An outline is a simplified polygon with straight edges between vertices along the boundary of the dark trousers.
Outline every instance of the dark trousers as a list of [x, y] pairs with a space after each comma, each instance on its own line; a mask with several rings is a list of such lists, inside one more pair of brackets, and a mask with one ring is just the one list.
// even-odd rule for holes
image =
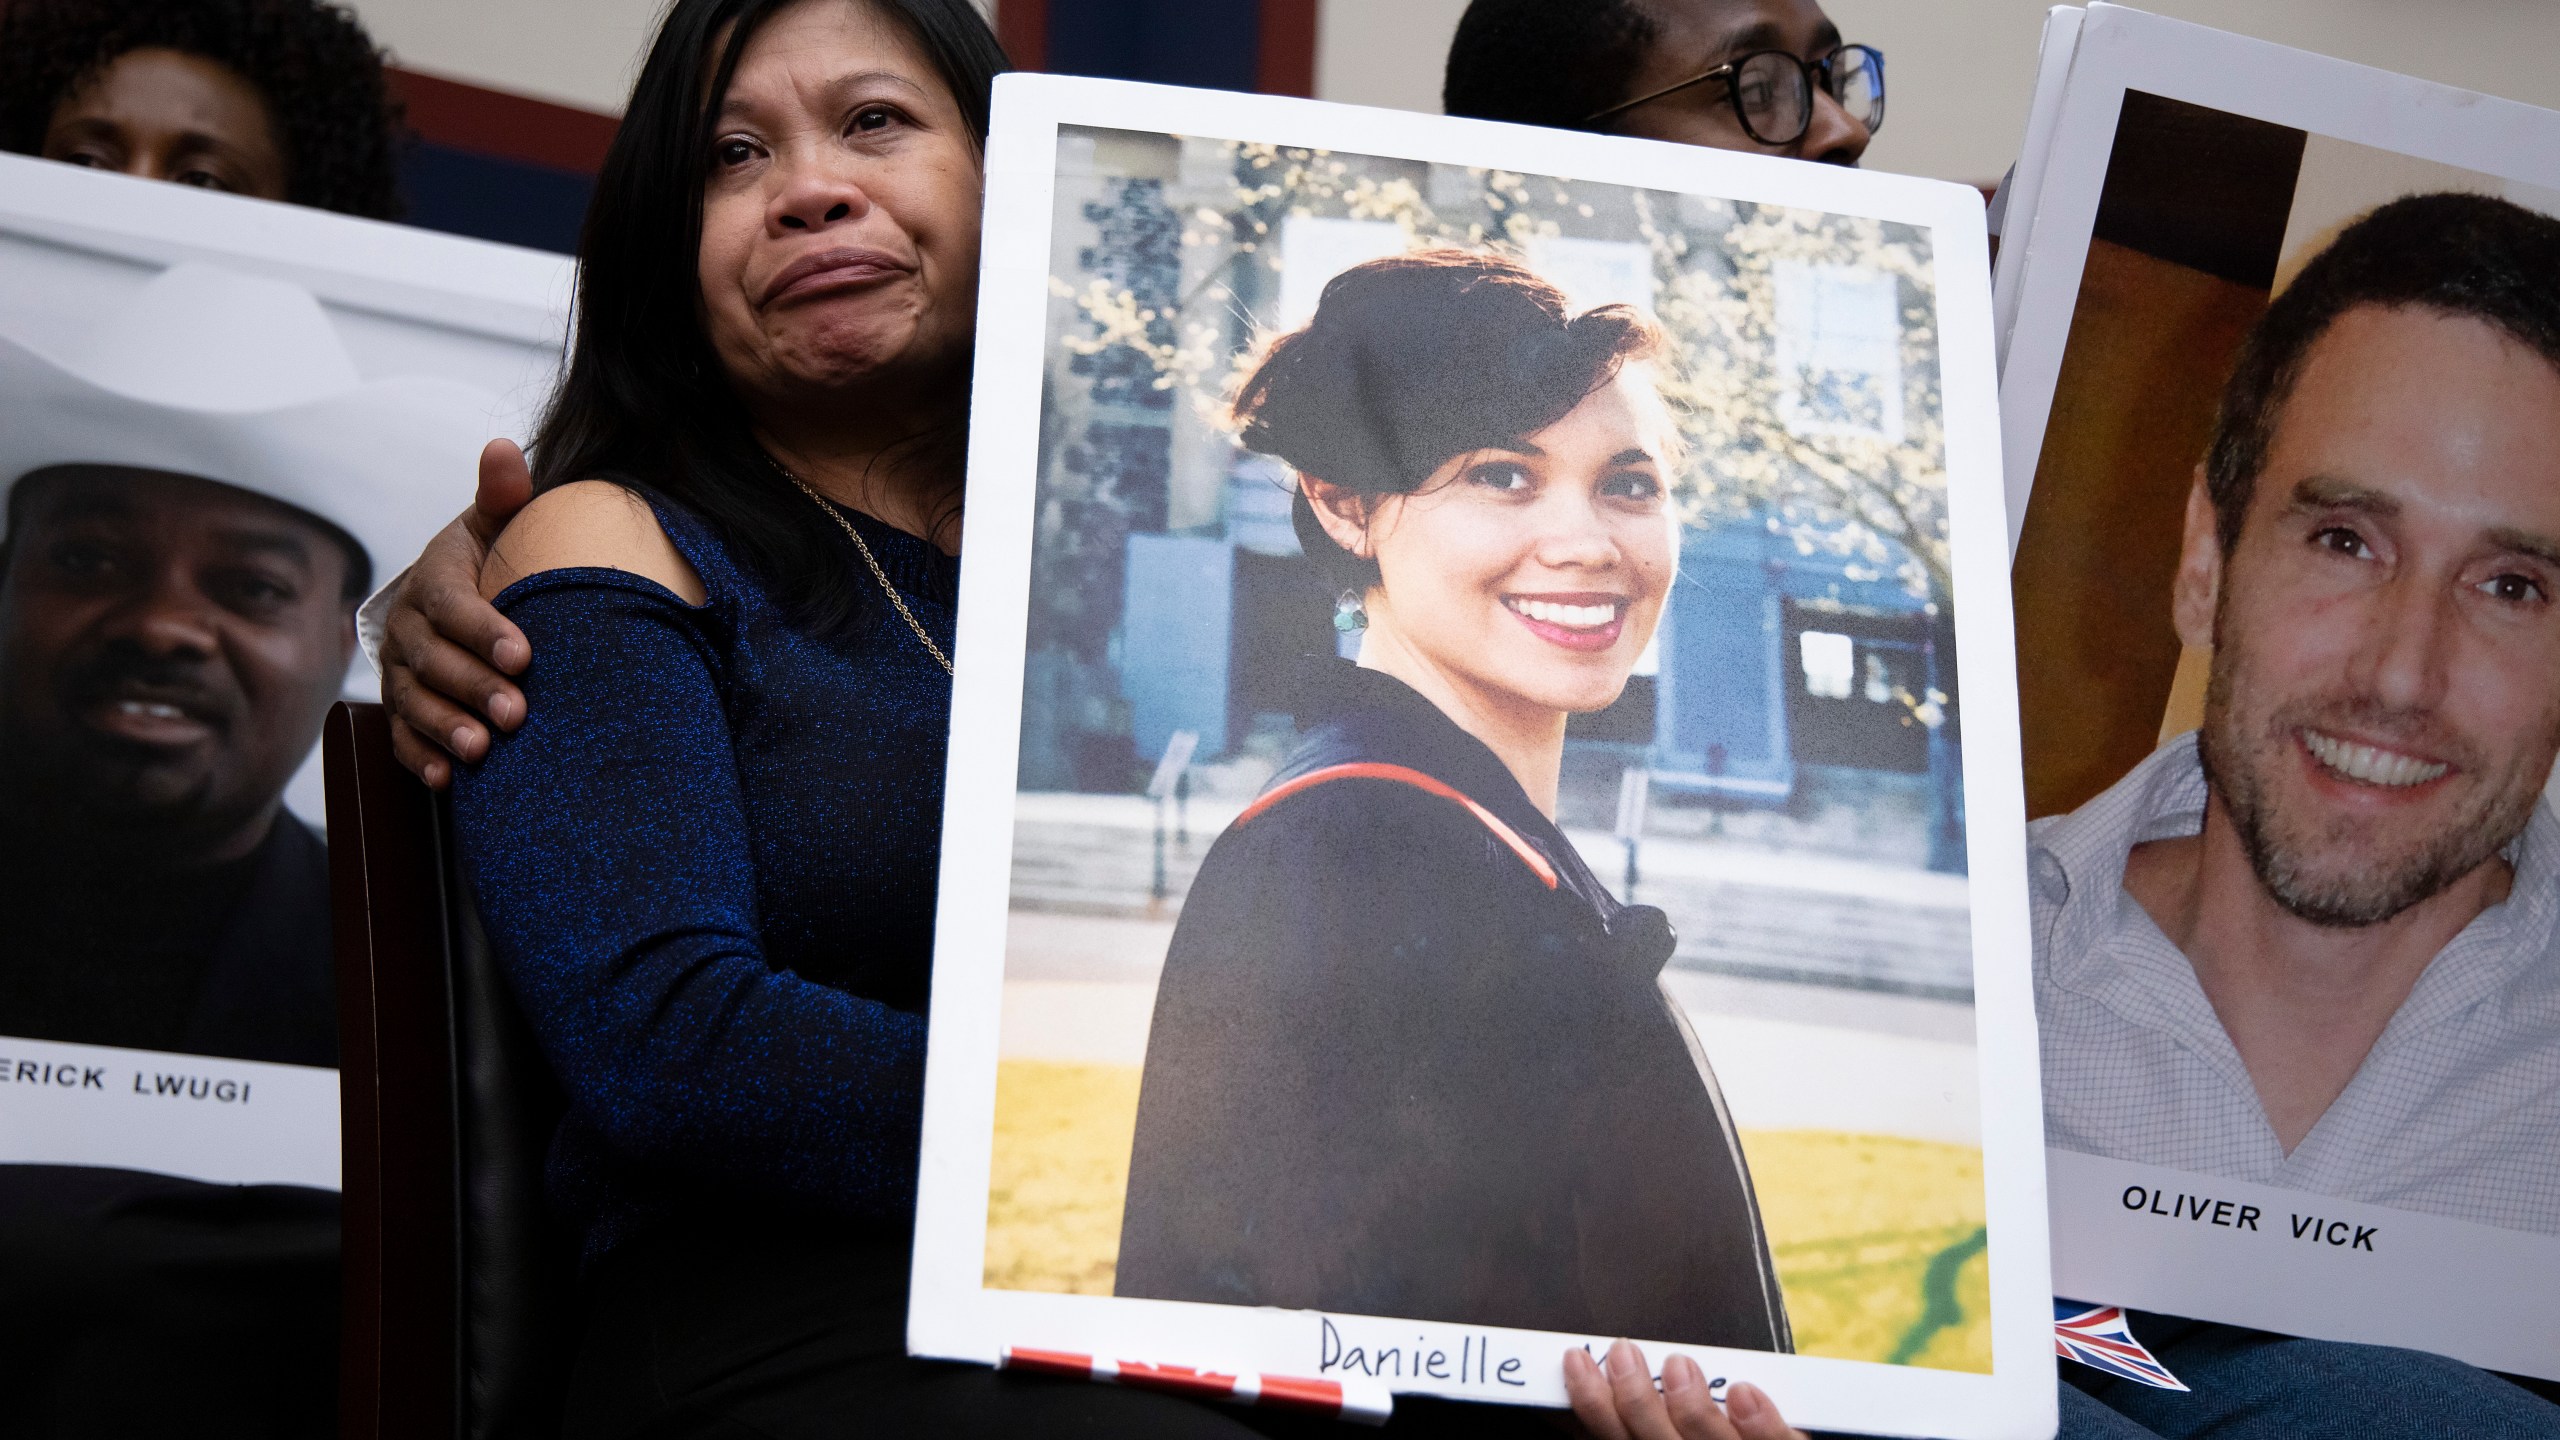
[[[906, 1237], [849, 1238], [809, 1225], [744, 1236], [642, 1240], [614, 1253], [590, 1277], [587, 1319], [571, 1381], [565, 1440], [836, 1440], [840, 1437], [1166, 1437], [1170, 1440], [1249, 1440], [1253, 1437], [1355, 1436], [1371, 1432], [1333, 1422], [1199, 1402], [1136, 1390], [907, 1357], [903, 1343], [909, 1258]], [[1388, 1436], [1555, 1436], [1549, 1413], [1400, 1399]]]

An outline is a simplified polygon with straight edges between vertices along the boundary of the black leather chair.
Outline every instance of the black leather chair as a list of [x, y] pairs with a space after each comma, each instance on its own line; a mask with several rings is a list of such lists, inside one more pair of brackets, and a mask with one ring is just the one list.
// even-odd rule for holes
[[542, 1159], [562, 1105], [557, 1087], [495, 967], [456, 864], [445, 804], [396, 763], [381, 706], [338, 704], [323, 733], [341, 1027], [345, 1298], [341, 1411], [344, 1440], [539, 1440], [556, 1434], [576, 1311], [569, 1243], [548, 1220], [541, 1187]]

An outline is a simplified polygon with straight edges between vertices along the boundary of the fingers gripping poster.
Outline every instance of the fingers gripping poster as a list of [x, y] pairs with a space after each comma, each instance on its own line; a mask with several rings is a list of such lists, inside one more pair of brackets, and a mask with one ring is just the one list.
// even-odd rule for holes
[[1292, 101], [1007, 76], [989, 154], [989, 216], [911, 1348], [963, 1359], [1037, 1349], [1524, 1404], [1559, 1405], [1563, 1350], [1624, 1335], [1767, 1388], [1797, 1424], [1981, 1436], [2035, 1433], [2052, 1405], [2021, 855], [2018, 805], [1981, 204], [1963, 188], [1642, 144]]

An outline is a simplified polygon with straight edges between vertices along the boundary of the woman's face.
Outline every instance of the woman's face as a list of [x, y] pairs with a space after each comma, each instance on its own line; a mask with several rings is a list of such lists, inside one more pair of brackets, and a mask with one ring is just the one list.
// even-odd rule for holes
[[46, 159], [273, 200], [285, 199], [289, 182], [284, 150], [264, 97], [246, 78], [213, 60], [161, 47], [145, 47], [122, 54], [56, 108], [40, 147]]
[[1377, 561], [1382, 581], [1366, 596], [1373, 644], [1395, 645], [1477, 704], [1523, 715], [1589, 712], [1615, 702], [1655, 630], [1677, 566], [1676, 522], [1667, 505], [1669, 420], [1648, 367], [1631, 364], [1555, 423], [1516, 442], [1463, 454], [1443, 464], [1418, 492], [1373, 501], [1363, 524], [1344, 525], [1343, 496], [1316, 508], [1338, 542]]
[[890, 400], [952, 383], [966, 359], [973, 329], [982, 169], [958, 104], [923, 52], [901, 28], [856, 0], [802, 0], [774, 16], [750, 39], [713, 125], [698, 272], [708, 337], [726, 372], [753, 408], [829, 403], [857, 390]]

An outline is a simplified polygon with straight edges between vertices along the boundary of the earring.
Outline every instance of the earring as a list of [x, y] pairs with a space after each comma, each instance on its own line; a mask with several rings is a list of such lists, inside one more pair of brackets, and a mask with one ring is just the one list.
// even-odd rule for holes
[[1333, 624], [1338, 633], [1347, 634], [1365, 629], [1368, 624], [1360, 593], [1356, 589], [1345, 588], [1338, 597]]

